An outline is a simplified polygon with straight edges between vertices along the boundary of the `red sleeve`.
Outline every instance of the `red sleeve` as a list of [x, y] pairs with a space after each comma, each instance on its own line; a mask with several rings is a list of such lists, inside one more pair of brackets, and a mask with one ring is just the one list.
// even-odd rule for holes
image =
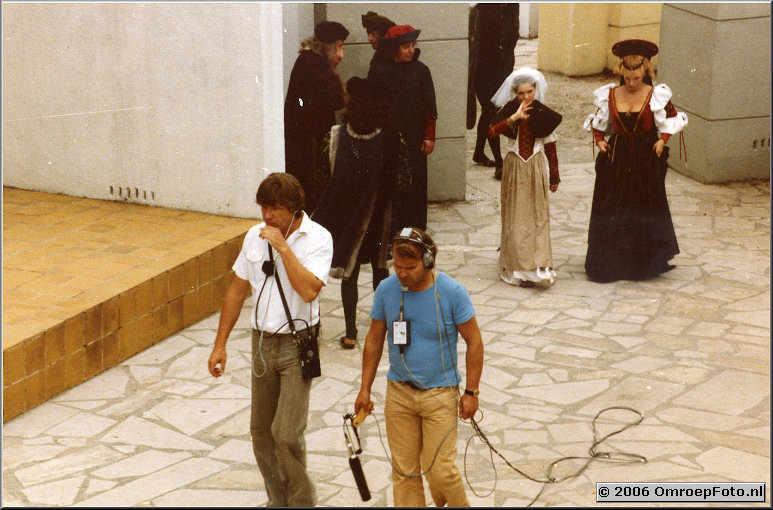
[[506, 119], [496, 124], [489, 125], [488, 134], [488, 138], [496, 138], [507, 130], [509, 129]]
[[677, 115], [677, 111], [671, 102], [672, 101], [669, 101], [664, 108], [666, 112], [666, 117], [674, 117]]
[[424, 140], [429, 140], [434, 142], [436, 139], [436, 119], [433, 118], [431, 112], [428, 108], [425, 113], [424, 134]]
[[598, 143], [600, 141], [604, 141], [604, 136], [603, 132], [599, 130], [594, 129], [592, 130], [593, 134], [594, 143]]
[[[666, 112], [666, 118], [677, 116], [677, 111], [673, 104], [669, 101], [664, 108]], [[660, 137], [665, 143], [667, 143], [671, 135], [667, 133], [663, 133]]]
[[544, 145], [545, 153], [548, 161], [549, 171], [549, 182], [551, 185], [560, 183], [560, 180], [558, 164], [556, 142], [551, 142]]

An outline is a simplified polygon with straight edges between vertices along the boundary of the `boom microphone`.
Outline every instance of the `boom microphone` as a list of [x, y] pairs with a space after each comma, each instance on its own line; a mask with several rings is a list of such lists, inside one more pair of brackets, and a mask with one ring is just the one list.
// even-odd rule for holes
[[363, 472], [359, 456], [355, 454], [349, 457], [349, 464], [351, 469], [361, 497], [363, 501], [367, 501], [371, 499], [371, 495]]
[[361, 407], [357, 415], [349, 414], [343, 415], [344, 422], [343, 426], [346, 443], [349, 453], [349, 463], [362, 500], [367, 501], [371, 499], [371, 495], [366, 481], [359, 456], [362, 451], [359, 435], [357, 429], [366, 416], [366, 412], [373, 409], [373, 403], [369, 401], [368, 410], [366, 411], [365, 407]]

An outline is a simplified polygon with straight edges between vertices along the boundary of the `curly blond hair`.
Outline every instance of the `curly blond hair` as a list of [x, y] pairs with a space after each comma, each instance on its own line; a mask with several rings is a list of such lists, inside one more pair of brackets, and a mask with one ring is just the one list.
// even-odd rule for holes
[[632, 75], [641, 73], [644, 77], [644, 81], [651, 85], [654, 81], [655, 77], [654, 69], [649, 59], [640, 55], [627, 55], [619, 59], [613, 70], [614, 74], [621, 76], [621, 80], [626, 75]]
[[326, 43], [312, 37], [301, 42], [300, 52], [304, 50], [310, 50], [315, 52], [326, 58], [326, 60], [332, 60], [335, 58], [336, 50], [336, 45], [333, 43]]

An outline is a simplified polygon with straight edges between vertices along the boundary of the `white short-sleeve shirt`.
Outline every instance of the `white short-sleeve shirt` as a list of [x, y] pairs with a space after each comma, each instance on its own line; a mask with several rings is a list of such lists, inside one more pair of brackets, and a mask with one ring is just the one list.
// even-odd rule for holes
[[[268, 282], [262, 269], [264, 261], [269, 261], [268, 242], [258, 236], [266, 224], [262, 223], [251, 228], [246, 235], [239, 255], [233, 266], [236, 276], [250, 282], [253, 298], [253, 304], [250, 321], [253, 328], [269, 332], [290, 333], [287, 318], [274, 277], [269, 277]], [[301, 264], [326, 285], [333, 254], [332, 235], [323, 227], [313, 221], [304, 213], [302, 221], [298, 229], [287, 238], [287, 243]], [[316, 298], [310, 305], [293, 289], [280, 256], [275, 249], [273, 253], [277, 268], [276, 273], [281, 282], [291, 315], [293, 319], [304, 319], [295, 321], [295, 329], [300, 330], [318, 323], [319, 319], [319, 304]]]

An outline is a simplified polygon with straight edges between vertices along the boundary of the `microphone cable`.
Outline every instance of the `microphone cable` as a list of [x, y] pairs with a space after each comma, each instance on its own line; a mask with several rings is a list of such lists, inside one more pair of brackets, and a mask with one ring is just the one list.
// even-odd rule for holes
[[[639, 454], [624, 452], [598, 452], [597, 448], [607, 439], [641, 423], [643, 416], [638, 410], [625, 406], [612, 406], [600, 410], [594, 417], [591, 424], [593, 440], [589, 449], [589, 456], [585, 457], [575, 456], [568, 456], [562, 457], [550, 463], [546, 473], [545, 479], [539, 479], [531, 476], [511, 464], [490, 442], [474, 418], [470, 418], [470, 422], [475, 432], [468, 440], [465, 447], [464, 460], [464, 468], [465, 480], [475, 496], [480, 497], [486, 497], [495, 491], [497, 483], [497, 473], [492, 454], [496, 453], [509, 467], [529, 480], [543, 484], [542, 488], [527, 506], [533, 505], [545, 490], [549, 484], [558, 483], [580, 476], [590, 465], [593, 461], [612, 462], [624, 464], [641, 462], [646, 463], [647, 458]], [[494, 486], [488, 494], [482, 496], [476, 492], [469, 480], [467, 472], [467, 451], [471, 442], [477, 436], [489, 449], [490, 460], [494, 473]], [[638, 416], [637, 420], [629, 422], [621, 428], [599, 438], [597, 432], [596, 422], [603, 413], [613, 410], [630, 411]], [[585, 462], [575, 473], [559, 478], [553, 477], [553, 470], [558, 464], [572, 460], [585, 460]], [[451, 354], [451, 344], [447, 329], [433, 272], [433, 282], [436, 300], [436, 318], [439, 311], [446, 337], [446, 343]], [[457, 384], [458, 401], [461, 397], [458, 386], [460, 382], [458, 373], [455, 369]], [[444, 366], [442, 371], [448, 376]], [[440, 336], [440, 328], [438, 323], [438, 332]], [[441, 340], [441, 357], [442, 355], [442, 338]]]
[[[265, 261], [262, 270], [265, 275], [264, 280], [255, 303], [255, 311], [254, 316], [256, 330], [258, 327], [258, 306], [270, 272], [273, 277], [269, 290], [268, 301], [264, 315], [264, 322], [267, 317], [270, 303], [271, 293], [274, 283], [278, 278], [277, 270], [278, 258], [276, 262], [273, 259], [272, 247], [271, 243], [266, 240], [269, 257], [269, 261]], [[262, 347], [264, 331], [260, 330], [259, 340], [257, 350], [253, 355], [251, 371], [256, 378], [259, 378], [266, 374], [267, 365], [262, 353]], [[259, 374], [256, 373], [256, 359], [259, 355], [264, 370]], [[287, 239], [296, 217], [294, 212], [293, 217], [284, 235], [284, 239]], [[272, 335], [276, 334], [284, 326], [290, 322], [286, 320]], [[267, 271], [266, 265], [269, 262], [271, 269]]]
[[399, 475], [405, 478], [416, 478], [427, 474], [433, 467], [439, 453], [439, 451], [445, 441], [451, 433], [451, 432], [455, 430], [460, 420], [458, 418], [443, 436], [439, 443], [437, 448], [432, 458], [430, 465], [424, 470], [419, 473], [406, 474], [399, 470], [393, 463], [383, 439], [379, 421], [375, 413], [371, 413], [376, 423], [380, 442], [384, 451], [388, 461], [394, 471]]
[[[252, 363], [252, 372], [255, 377], [259, 378], [266, 374], [267, 365], [262, 353], [262, 345], [264, 332], [260, 330], [259, 340], [256, 352], [253, 354]], [[258, 323], [258, 305], [264, 289], [268, 280], [266, 276], [255, 303], [255, 311], [254, 315], [256, 330]], [[256, 373], [256, 359], [259, 354], [263, 370], [260, 374]], [[264, 321], [268, 311], [268, 303], [264, 317]], [[270, 295], [271, 289], [269, 289], [269, 304], [270, 302]], [[271, 284], [273, 287], [273, 280]]]
[[[598, 461], [624, 464], [639, 463], [647, 463], [647, 458], [639, 454], [626, 452], [607, 452], [597, 451], [598, 447], [609, 438], [621, 433], [629, 428], [639, 425], [643, 419], [643, 415], [635, 409], [625, 406], [612, 406], [600, 410], [594, 417], [591, 424], [593, 440], [588, 451], [589, 456], [564, 456], [550, 463], [544, 478], [540, 479], [532, 476], [517, 468], [493, 446], [474, 418], [469, 419], [476, 434], [471, 435], [466, 444], [464, 456], [464, 468], [465, 480], [475, 496], [480, 497], [486, 497], [495, 491], [497, 483], [497, 474], [493, 457], [494, 453], [498, 456], [512, 469], [524, 477], [532, 481], [543, 484], [540, 490], [527, 506], [532, 506], [542, 494], [549, 484], [556, 484], [580, 476], [590, 465], [594, 461]], [[494, 473], [494, 486], [489, 493], [482, 496], [476, 492], [469, 480], [467, 472], [467, 452], [470, 443], [477, 436], [489, 449], [491, 463]], [[598, 437], [596, 422], [605, 411], [622, 410], [634, 413], [639, 417], [635, 421], [631, 421], [620, 428], [609, 433], [602, 437]], [[557, 478], [553, 476], [553, 469], [560, 463], [573, 460], [585, 460], [584, 464], [575, 472], [565, 476]]]
[[[513, 470], [530, 481], [543, 484], [536, 496], [525, 506], [530, 507], [537, 501], [549, 484], [555, 484], [578, 477], [587, 469], [593, 461], [609, 462], [622, 464], [647, 463], [647, 458], [640, 454], [625, 452], [609, 452], [597, 451], [598, 447], [608, 439], [632, 427], [639, 425], [643, 419], [642, 413], [635, 409], [625, 406], [611, 406], [602, 409], [595, 415], [591, 423], [593, 439], [588, 451], [588, 456], [564, 456], [549, 463], [544, 479], [532, 476], [518, 468], [493, 446], [474, 418], [470, 418], [470, 423], [475, 433], [467, 439], [464, 454], [464, 475], [466, 483], [476, 497], [487, 497], [496, 490], [498, 476], [493, 456], [495, 453]], [[467, 468], [467, 454], [471, 441], [476, 437], [488, 447], [491, 465], [494, 472], [494, 487], [486, 494], [480, 495], [470, 483]], [[637, 414], [637, 419], [601, 437], [597, 434], [597, 421], [605, 412], [619, 410], [631, 412]], [[395, 467], [384, 443], [379, 420], [373, 412], [376, 423], [380, 442], [390, 465], [398, 475], [408, 478], [414, 478], [427, 474], [432, 468], [442, 445], [460, 421], [467, 422], [459, 417], [442, 438], [428, 468], [420, 473], [407, 475]], [[584, 464], [575, 472], [562, 477], [554, 477], [553, 469], [564, 461], [585, 460]], [[449, 352], [451, 355], [451, 345], [442, 308], [439, 303], [439, 296], [433, 272], [433, 284], [436, 300], [436, 320], [442, 320]], [[440, 325], [438, 321], [438, 330], [442, 368], [447, 380], [448, 376], [444, 361], [442, 335]], [[427, 389], [418, 379], [407, 366], [401, 349], [400, 355], [401, 361], [413, 380], [425, 389]], [[455, 370], [457, 394], [457, 406], [461, 396], [459, 388], [459, 373]]]

